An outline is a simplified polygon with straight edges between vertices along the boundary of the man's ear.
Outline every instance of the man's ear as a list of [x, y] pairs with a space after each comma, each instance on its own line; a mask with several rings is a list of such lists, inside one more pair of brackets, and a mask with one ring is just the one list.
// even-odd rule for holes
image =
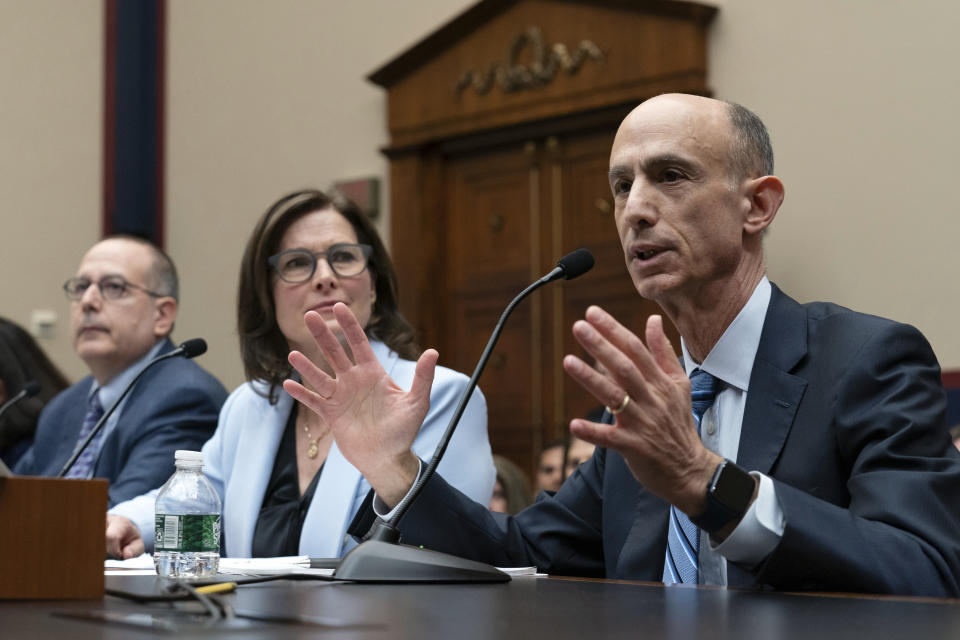
[[758, 234], [771, 224], [784, 199], [785, 191], [782, 181], [775, 176], [769, 175], [750, 180], [747, 185], [750, 208], [744, 221], [744, 230], [749, 234]]
[[178, 303], [173, 297], [164, 297], [158, 299], [156, 303], [155, 323], [154, 332], [157, 337], [164, 337], [171, 333], [175, 322], [178, 309]]

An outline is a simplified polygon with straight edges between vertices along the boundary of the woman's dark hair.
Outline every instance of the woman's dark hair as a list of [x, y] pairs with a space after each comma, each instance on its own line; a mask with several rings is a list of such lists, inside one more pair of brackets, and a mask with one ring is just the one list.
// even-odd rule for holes
[[287, 360], [289, 346], [277, 323], [272, 287], [274, 277], [267, 259], [276, 253], [284, 233], [296, 221], [307, 214], [328, 209], [336, 210], [350, 223], [360, 243], [370, 245], [373, 249], [368, 265], [376, 294], [370, 322], [366, 328], [367, 336], [381, 341], [403, 358], [415, 360], [420, 354], [413, 328], [399, 311], [396, 274], [389, 256], [374, 226], [353, 202], [338, 194], [329, 194], [314, 189], [298, 191], [285, 196], [269, 207], [257, 223], [247, 243], [242, 260], [239, 279], [237, 316], [241, 355], [247, 381], [265, 381], [269, 386], [267, 397], [272, 404], [277, 401], [277, 389], [293, 372]]
[[532, 501], [529, 481], [521, 468], [505, 457], [498, 455], [493, 456], [497, 482], [501, 484], [506, 500], [507, 513], [513, 515], [530, 505]]
[[0, 318], [0, 374], [7, 400], [19, 392], [28, 381], [36, 381], [40, 386], [40, 393], [30, 398], [26, 398], [10, 408], [0, 419], [0, 451], [5, 451], [20, 441], [31, 436], [35, 430], [40, 412], [47, 402], [69, 385], [68, 380], [49, 359], [32, 337], [20, 326], [4, 318]]

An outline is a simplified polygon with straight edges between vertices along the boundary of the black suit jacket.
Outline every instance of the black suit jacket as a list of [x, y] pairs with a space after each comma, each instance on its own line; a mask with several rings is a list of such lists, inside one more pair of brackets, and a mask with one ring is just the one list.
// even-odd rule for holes
[[[740, 466], [772, 476], [787, 526], [777, 548], [756, 568], [728, 564], [728, 584], [738, 586], [960, 596], [960, 456], [951, 445], [945, 422], [945, 400], [938, 363], [925, 338], [914, 328], [825, 303], [798, 304], [774, 286], [750, 380], [737, 461]], [[552, 496], [543, 492], [534, 505], [512, 518], [491, 512], [456, 493], [439, 478], [433, 479], [399, 525], [406, 541], [504, 566], [535, 565], [548, 573], [660, 581], [666, 544], [668, 505], [636, 482], [619, 453], [600, 449]]]
[[[227, 394], [221, 383], [191, 360], [172, 358], [155, 365], [144, 374], [127, 397], [113, 431], [104, 439], [94, 467], [94, 477], [109, 479], [109, 506], [140, 495], [162, 485], [174, 471], [174, 452], [178, 449], [199, 450], [215, 430], [219, 412]], [[33, 445], [18, 462], [13, 471], [23, 475], [55, 476], [74, 451], [87, 408], [92, 378], [88, 376], [57, 395], [41, 412]], [[167, 339], [158, 354], [167, 353], [175, 347]]]

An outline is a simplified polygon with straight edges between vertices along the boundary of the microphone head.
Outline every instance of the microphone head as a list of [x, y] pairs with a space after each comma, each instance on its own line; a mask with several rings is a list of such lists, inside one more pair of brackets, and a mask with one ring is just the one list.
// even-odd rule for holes
[[203, 338], [195, 338], [183, 342], [179, 347], [183, 352], [184, 356], [188, 359], [190, 359], [201, 355], [207, 351], [207, 344]]
[[568, 280], [576, 278], [582, 275], [588, 271], [593, 267], [595, 262], [594, 257], [590, 251], [584, 248], [580, 248], [566, 255], [558, 261], [557, 265], [563, 272], [564, 279]]
[[41, 385], [35, 380], [25, 382], [21, 390], [25, 394], [24, 398], [30, 398], [35, 396], [40, 393], [41, 389]]

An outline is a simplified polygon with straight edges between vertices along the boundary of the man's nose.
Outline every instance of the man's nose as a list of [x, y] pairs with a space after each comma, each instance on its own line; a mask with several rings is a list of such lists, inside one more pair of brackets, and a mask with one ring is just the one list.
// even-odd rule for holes
[[98, 308], [102, 305], [103, 301], [101, 293], [97, 284], [91, 283], [84, 291], [79, 300], [80, 303], [84, 309], [93, 309]]
[[659, 203], [657, 194], [644, 180], [636, 179], [633, 184], [623, 203], [621, 215], [626, 223], [632, 226], [640, 225], [653, 226], [659, 218]]

